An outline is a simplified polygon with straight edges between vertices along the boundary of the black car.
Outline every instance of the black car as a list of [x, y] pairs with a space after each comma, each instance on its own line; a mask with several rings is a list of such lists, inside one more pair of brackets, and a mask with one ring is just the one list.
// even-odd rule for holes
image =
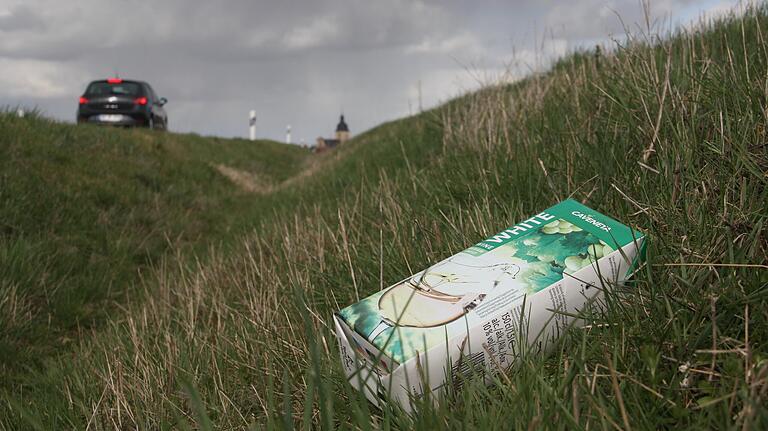
[[145, 82], [115, 78], [94, 81], [89, 84], [84, 93], [79, 99], [79, 105], [77, 116], [77, 123], [92, 123], [122, 126], [139, 126], [162, 130], [166, 130], [168, 125], [168, 118], [163, 107], [167, 102], [167, 98], [158, 98], [151, 86]]

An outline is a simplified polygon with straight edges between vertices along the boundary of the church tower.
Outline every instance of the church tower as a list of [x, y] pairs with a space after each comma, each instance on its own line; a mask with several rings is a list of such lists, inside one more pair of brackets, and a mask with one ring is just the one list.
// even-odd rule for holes
[[340, 117], [340, 120], [337, 126], [335, 134], [335, 138], [339, 141], [340, 144], [343, 143], [349, 139], [350, 135], [348, 126], [345, 121], [343, 113]]

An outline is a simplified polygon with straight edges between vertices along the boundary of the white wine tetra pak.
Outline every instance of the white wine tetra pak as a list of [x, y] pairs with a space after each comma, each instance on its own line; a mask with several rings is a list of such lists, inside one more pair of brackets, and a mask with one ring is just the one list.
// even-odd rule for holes
[[343, 368], [351, 384], [362, 392], [376, 405], [393, 399], [410, 412], [412, 399], [435, 395], [450, 388], [455, 391], [471, 375], [484, 375], [487, 383], [494, 374], [508, 369], [523, 348], [543, 351], [571, 325], [582, 310], [593, 305], [600, 305], [604, 290], [623, 283], [637, 268], [644, 254], [646, 239], [644, 235], [573, 200], [566, 200], [420, 272], [339, 311], [334, 317]]

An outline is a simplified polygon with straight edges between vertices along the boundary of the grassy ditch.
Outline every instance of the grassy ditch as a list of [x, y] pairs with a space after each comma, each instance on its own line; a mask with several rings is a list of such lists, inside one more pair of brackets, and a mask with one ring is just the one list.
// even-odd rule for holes
[[[92, 336], [80, 338], [67, 352], [47, 359], [35, 380], [17, 383], [2, 396], [0, 426], [54, 428], [279, 428], [553, 428], [557, 429], [764, 428], [768, 423], [768, 239], [765, 234], [768, 215], [768, 74], [768, 12], [764, 6], [653, 42], [638, 37], [611, 53], [583, 52], [564, 58], [548, 72], [511, 85], [492, 86], [415, 117], [388, 123], [357, 137], [348, 145], [318, 158], [260, 201], [261, 211], [273, 215], [258, 220], [258, 229], [229, 251], [213, 249], [206, 259], [156, 267], [145, 276], [146, 299], [107, 319]], [[410, 416], [393, 407], [376, 410], [349, 387], [342, 374], [329, 319], [334, 311], [565, 198], [570, 196], [649, 234], [648, 261], [629, 287], [611, 293], [605, 312], [583, 316], [590, 325], [568, 332], [550, 357], [525, 356], [490, 387], [474, 381], [436, 406], [422, 405]]]

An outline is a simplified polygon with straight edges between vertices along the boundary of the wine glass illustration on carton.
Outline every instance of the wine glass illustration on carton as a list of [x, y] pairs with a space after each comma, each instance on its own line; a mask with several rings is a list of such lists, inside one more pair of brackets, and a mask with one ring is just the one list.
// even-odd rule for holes
[[499, 284], [507, 279], [513, 279], [520, 271], [520, 267], [513, 263], [459, 253], [387, 289], [378, 299], [378, 308], [380, 321], [369, 334], [369, 339], [373, 340], [384, 331], [395, 326], [417, 328], [430, 328], [445, 325], [460, 318], [480, 304]]

